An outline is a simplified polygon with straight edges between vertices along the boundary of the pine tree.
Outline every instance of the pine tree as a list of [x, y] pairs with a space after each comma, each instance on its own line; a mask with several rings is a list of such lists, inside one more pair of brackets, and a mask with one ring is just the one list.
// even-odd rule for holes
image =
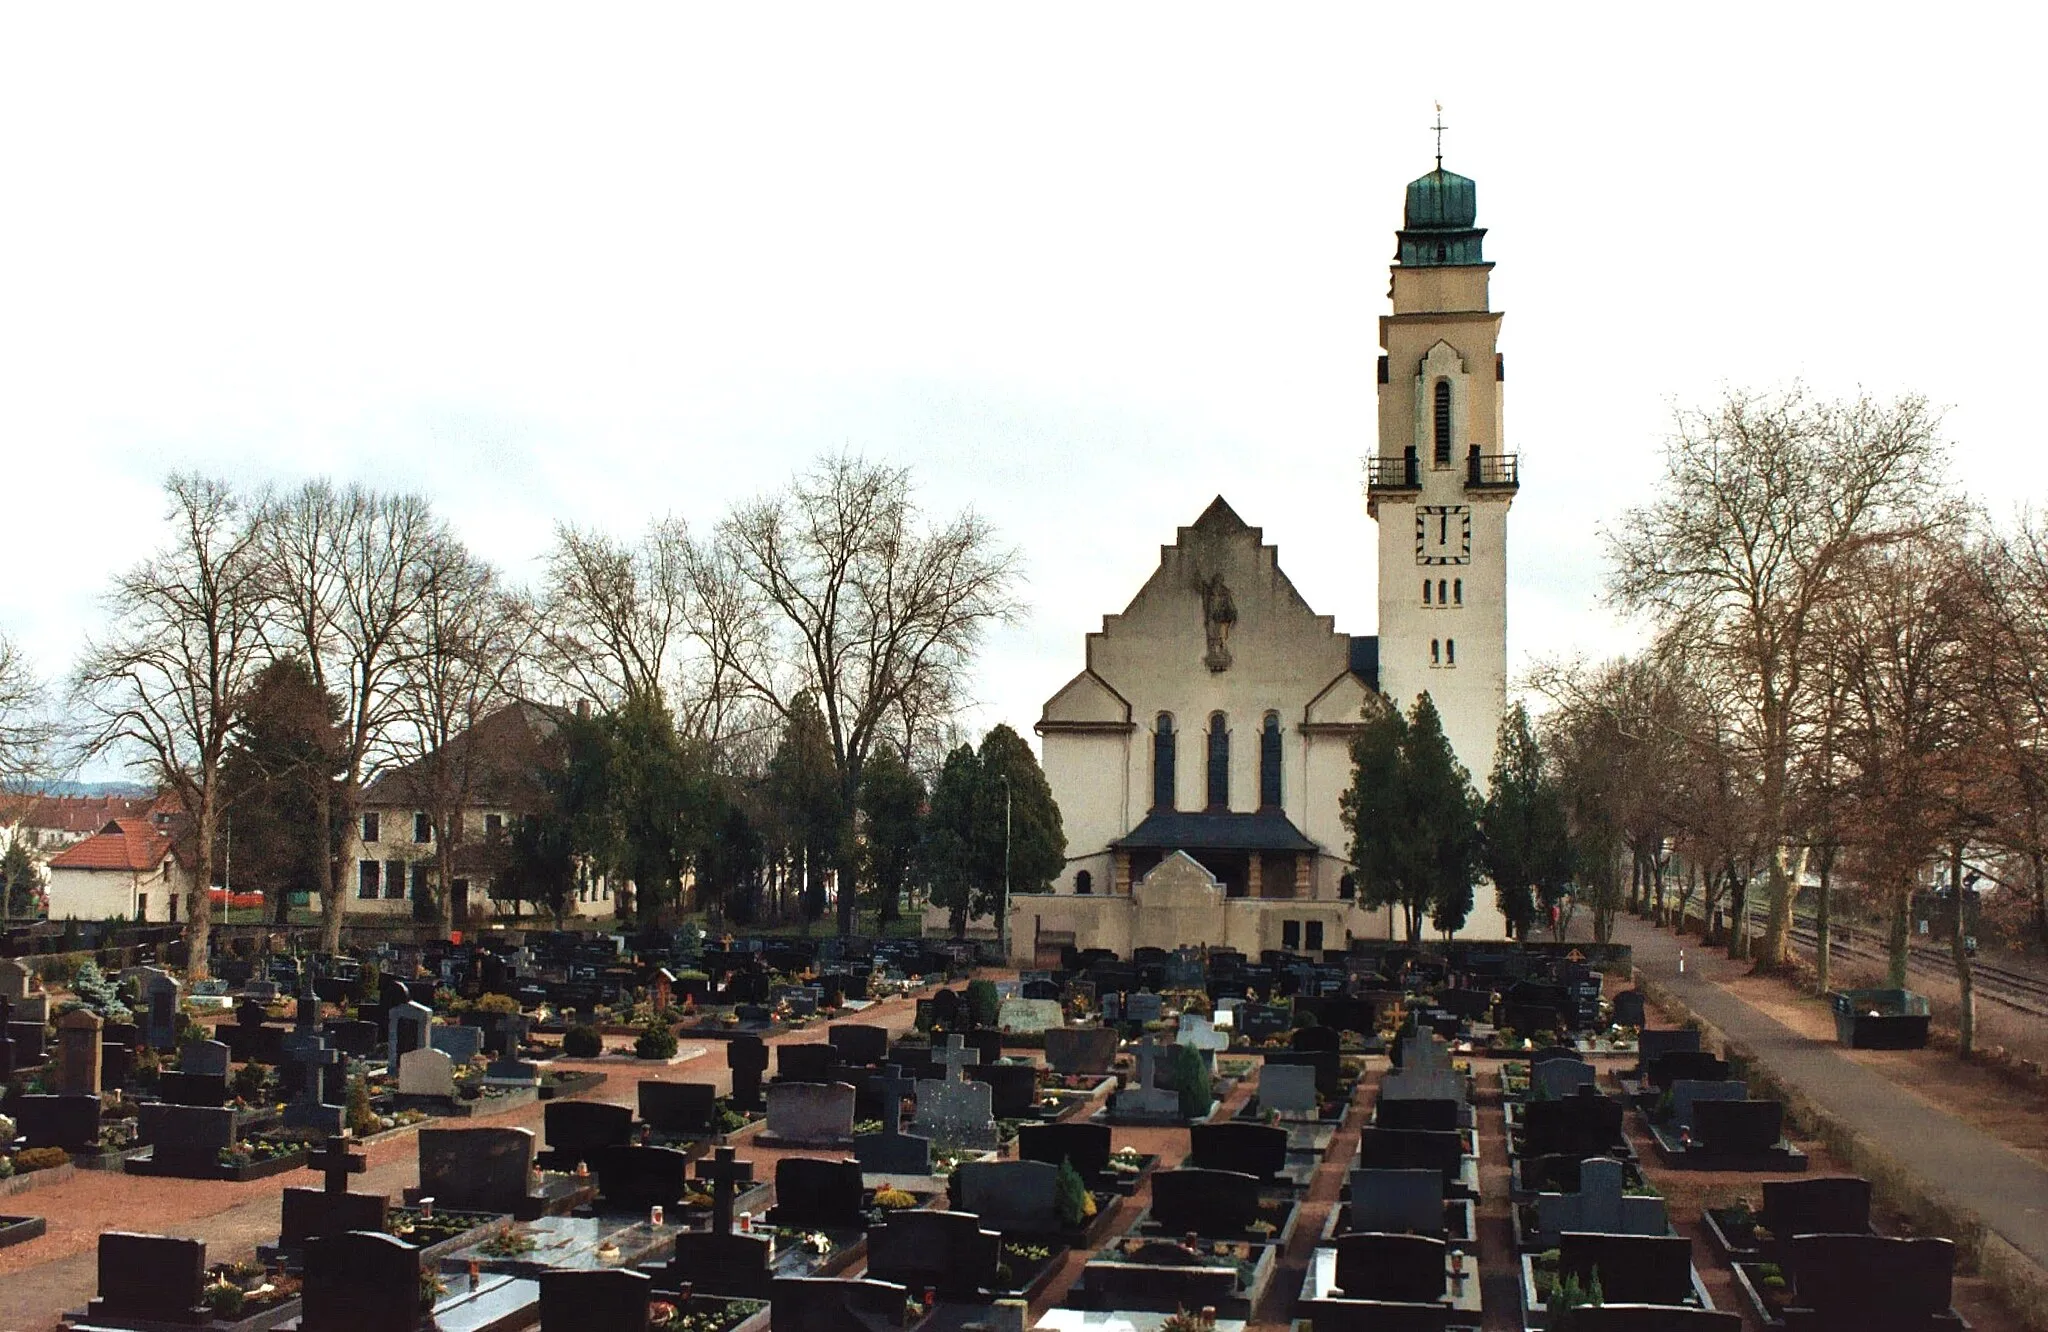
[[120, 1000], [116, 985], [106, 977], [93, 960], [87, 958], [80, 966], [72, 982], [73, 993], [81, 1003], [106, 1021], [126, 1023], [132, 1019], [132, 1011]]

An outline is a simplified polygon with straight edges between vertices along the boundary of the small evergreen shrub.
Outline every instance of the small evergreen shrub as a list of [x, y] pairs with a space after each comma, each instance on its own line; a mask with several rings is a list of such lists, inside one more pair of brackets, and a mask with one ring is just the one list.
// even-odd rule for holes
[[965, 993], [966, 1006], [973, 1025], [978, 1028], [991, 1028], [997, 1025], [999, 1009], [999, 998], [995, 983], [986, 979], [975, 979], [968, 983]]
[[1207, 1116], [1213, 1101], [1211, 1077], [1197, 1050], [1190, 1046], [1174, 1045], [1171, 1049], [1171, 1080], [1173, 1088], [1178, 1095], [1181, 1115], [1191, 1121]]
[[594, 1026], [579, 1024], [568, 1028], [564, 1034], [562, 1046], [564, 1055], [571, 1058], [588, 1059], [597, 1058], [602, 1054], [603, 1044], [601, 1033]]
[[658, 1022], [650, 1022], [644, 1031], [635, 1040], [635, 1053], [639, 1058], [653, 1060], [666, 1060], [674, 1057], [679, 1046], [675, 1033], [667, 1026]]

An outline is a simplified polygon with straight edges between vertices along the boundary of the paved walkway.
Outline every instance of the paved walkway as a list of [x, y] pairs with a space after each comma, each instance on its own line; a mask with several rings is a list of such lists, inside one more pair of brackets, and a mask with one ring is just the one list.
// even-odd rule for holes
[[1755, 1052], [1785, 1083], [1878, 1145], [1942, 1194], [1977, 1215], [1987, 1227], [2048, 1271], [2048, 1169], [1918, 1096], [1844, 1056], [1837, 1047], [1801, 1036], [1714, 982], [1716, 951], [1701, 947], [1696, 937], [1685, 940], [1689, 962], [1686, 974], [1678, 975], [1679, 938], [1624, 914], [1615, 920], [1614, 941], [1632, 946], [1637, 971], [1672, 990], [1706, 1020]]

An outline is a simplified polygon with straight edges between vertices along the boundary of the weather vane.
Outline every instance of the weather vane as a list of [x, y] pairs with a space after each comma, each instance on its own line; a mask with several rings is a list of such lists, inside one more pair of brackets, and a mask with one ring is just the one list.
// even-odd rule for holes
[[1442, 166], [1442, 133], [1446, 127], [1442, 122], [1442, 109], [1441, 102], [1435, 103], [1436, 121], [1432, 127], [1436, 136], [1436, 165], [1439, 171]]

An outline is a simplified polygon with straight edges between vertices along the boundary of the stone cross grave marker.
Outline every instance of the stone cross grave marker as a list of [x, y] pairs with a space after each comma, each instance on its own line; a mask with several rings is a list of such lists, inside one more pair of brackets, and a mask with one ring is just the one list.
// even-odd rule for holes
[[1115, 1095], [1113, 1106], [1119, 1113], [1149, 1116], [1176, 1115], [1179, 1109], [1179, 1099], [1176, 1093], [1154, 1087], [1155, 1069], [1161, 1049], [1148, 1034], [1136, 1049], [1137, 1074], [1131, 1086]]
[[751, 1162], [738, 1160], [733, 1146], [716, 1147], [713, 1157], [696, 1162], [696, 1173], [699, 1179], [711, 1181], [713, 1197], [712, 1231], [721, 1234], [731, 1232], [734, 1219], [734, 1201], [739, 1186], [752, 1183], [753, 1167]]
[[761, 1078], [768, 1065], [768, 1048], [758, 1036], [739, 1036], [727, 1041], [727, 1061], [732, 1074], [733, 1088], [730, 1100], [735, 1109], [746, 1111], [762, 1109]]
[[1538, 1193], [1536, 1200], [1539, 1232], [1551, 1243], [1565, 1232], [1664, 1235], [1668, 1225], [1664, 1200], [1653, 1196], [1631, 1197], [1624, 1194], [1624, 1163], [1608, 1158], [1587, 1158], [1580, 1163], [1580, 1189], [1574, 1193]]
[[97, 1095], [101, 1092], [102, 1058], [101, 1038], [102, 1019], [88, 1008], [78, 1008], [61, 1016], [57, 1021], [59, 1050], [56, 1090], [58, 1094]]
[[931, 1139], [901, 1132], [902, 1100], [916, 1091], [917, 1081], [904, 1076], [900, 1065], [891, 1064], [885, 1073], [872, 1078], [869, 1083], [881, 1100], [881, 1132], [858, 1135], [855, 1139], [855, 1153], [863, 1168], [876, 1173], [925, 1175], [930, 1173]]
[[941, 1144], [986, 1151], [995, 1150], [1000, 1142], [993, 1115], [993, 1090], [987, 1083], [964, 1080], [964, 1068], [980, 1063], [978, 1052], [968, 1050], [962, 1037], [950, 1036], [933, 1061], [944, 1066], [944, 1078], [918, 1082], [915, 1131]]

